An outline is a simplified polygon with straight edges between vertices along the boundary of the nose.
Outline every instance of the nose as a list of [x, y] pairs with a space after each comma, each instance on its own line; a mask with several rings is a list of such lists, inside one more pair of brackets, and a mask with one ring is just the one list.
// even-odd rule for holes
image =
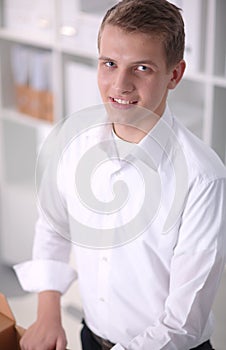
[[133, 78], [130, 72], [126, 70], [121, 69], [117, 69], [117, 70], [115, 73], [114, 78], [112, 84], [113, 87], [118, 94], [126, 94], [132, 92], [134, 89], [134, 83]]

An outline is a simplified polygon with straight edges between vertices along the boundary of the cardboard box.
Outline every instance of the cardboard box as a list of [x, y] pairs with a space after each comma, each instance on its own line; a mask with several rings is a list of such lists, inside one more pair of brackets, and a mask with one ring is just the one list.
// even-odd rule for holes
[[18, 111], [22, 113], [33, 117], [51, 122], [53, 122], [54, 118], [54, 114], [53, 97], [52, 93], [48, 91], [40, 91], [33, 89], [29, 86], [23, 85], [19, 85], [15, 85], [16, 99], [16, 106]]
[[25, 331], [23, 328], [16, 325], [16, 322], [12, 312], [7, 301], [6, 297], [2, 294], [0, 292], [0, 349], [3, 350], [20, 350], [19, 341], [21, 337]]
[[[1, 293], [0, 294], [0, 350], [21, 350], [19, 343], [20, 340], [25, 331], [25, 329], [17, 325], [16, 326], [16, 321], [12, 312], [5, 296]], [[65, 350], [69, 350], [68, 348]]]
[[30, 113], [30, 102], [31, 98], [30, 87], [26, 85], [22, 85], [16, 84], [15, 86], [16, 104], [17, 110], [22, 113], [29, 115]]

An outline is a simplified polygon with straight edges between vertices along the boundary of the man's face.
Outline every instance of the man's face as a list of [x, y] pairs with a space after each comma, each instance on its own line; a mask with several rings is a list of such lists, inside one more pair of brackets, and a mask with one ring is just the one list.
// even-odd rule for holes
[[103, 29], [100, 42], [98, 72], [98, 83], [100, 92], [104, 103], [110, 102], [114, 108], [121, 109], [127, 109], [134, 105], [148, 109], [160, 116], [164, 112], [168, 89], [173, 88], [172, 83], [174, 76], [173, 70], [167, 70], [165, 54], [162, 41], [158, 38], [142, 33], [128, 33], [116, 26], [107, 24]]

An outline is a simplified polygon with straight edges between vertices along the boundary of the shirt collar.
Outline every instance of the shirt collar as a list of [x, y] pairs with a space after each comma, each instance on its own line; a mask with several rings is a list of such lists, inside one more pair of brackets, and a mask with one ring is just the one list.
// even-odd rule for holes
[[166, 149], [170, 136], [172, 132], [173, 118], [170, 110], [167, 104], [163, 115], [159, 119], [155, 125], [143, 139], [137, 144], [130, 143], [122, 140], [118, 138], [114, 137], [112, 130], [112, 124], [108, 122], [102, 123], [88, 136], [94, 138], [98, 141], [98, 143], [100, 148], [107, 154], [110, 159], [122, 159], [130, 161], [138, 159], [142, 161], [154, 170], [157, 171], [162, 158], [162, 156]]
[[173, 118], [170, 109], [169, 109], [168, 104], [163, 114], [155, 125], [145, 137], [141, 141], [139, 144], [140, 148], [147, 153], [148, 157], [143, 157], [142, 159], [147, 165], [151, 166], [149, 159], [152, 159], [154, 166], [155, 170], [157, 170], [161, 161], [163, 153], [165, 153], [167, 146], [169, 142], [170, 136], [172, 134]]

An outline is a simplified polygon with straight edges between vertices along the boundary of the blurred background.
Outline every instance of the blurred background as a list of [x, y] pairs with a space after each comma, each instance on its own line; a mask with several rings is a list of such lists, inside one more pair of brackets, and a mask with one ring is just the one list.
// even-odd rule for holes
[[[36, 311], [36, 296], [22, 291], [15, 277], [12, 266], [31, 257], [34, 226], [37, 216], [35, 190], [35, 166], [38, 153], [43, 142], [56, 123], [78, 110], [101, 102], [96, 82], [97, 50], [96, 39], [100, 22], [106, 10], [118, 1], [109, 0], [0, 0], [0, 289], [7, 297], [19, 324], [26, 327], [34, 320]], [[183, 80], [175, 91], [170, 92], [169, 101], [170, 107], [179, 119], [193, 132], [216, 151], [225, 164], [226, 161], [226, 0], [176, 0], [172, 2], [182, 8], [185, 22], [186, 40], [185, 58], [187, 62], [187, 69]], [[76, 281], [63, 299], [63, 316], [71, 350], [80, 349], [79, 338], [80, 321], [82, 317], [82, 310]], [[226, 271], [214, 307], [216, 326], [213, 340], [216, 350], [224, 350], [226, 342], [226, 313], [224, 309], [226, 290]]]

